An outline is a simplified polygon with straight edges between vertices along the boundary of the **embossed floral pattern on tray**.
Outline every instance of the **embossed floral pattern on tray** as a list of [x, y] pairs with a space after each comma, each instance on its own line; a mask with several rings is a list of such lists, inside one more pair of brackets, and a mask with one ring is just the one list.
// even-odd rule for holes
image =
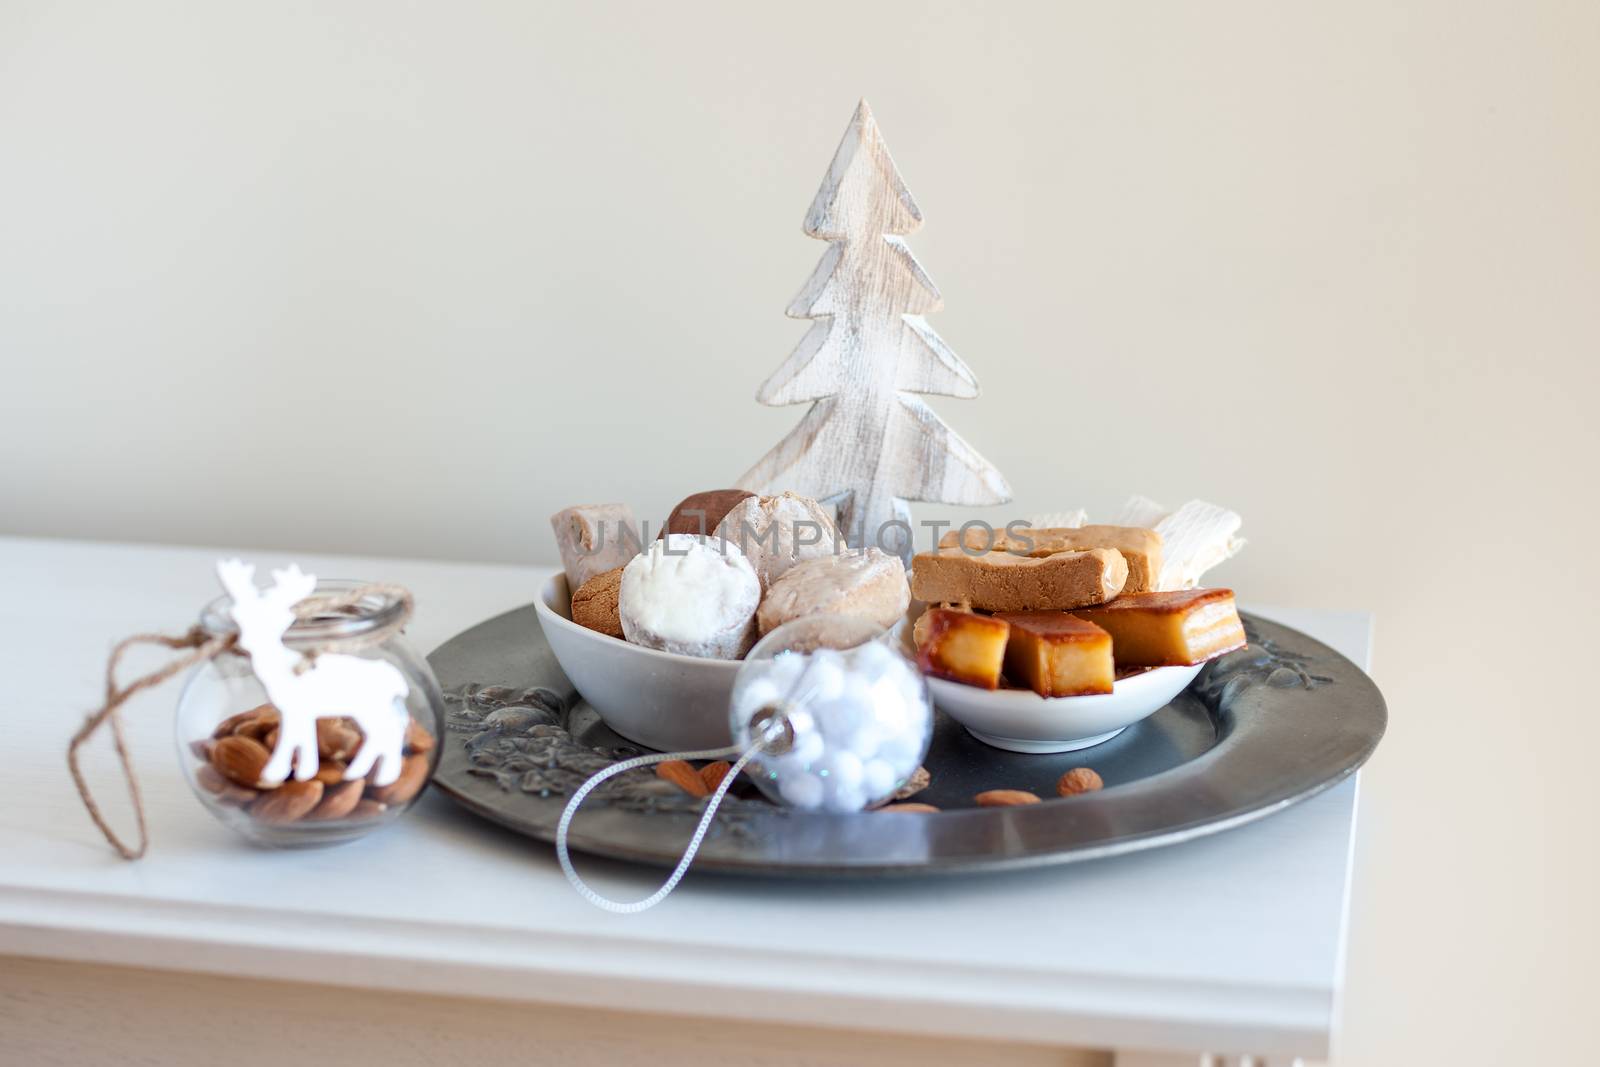
[[1335, 682], [1332, 677], [1311, 672], [1313, 657], [1287, 649], [1274, 640], [1263, 636], [1254, 619], [1246, 616], [1243, 621], [1248, 643], [1245, 647], [1224, 655], [1208, 664], [1191, 686], [1191, 692], [1215, 711], [1221, 711], [1248, 688], [1259, 685], [1280, 689], [1289, 688], [1315, 689]]
[[[447, 730], [464, 746], [470, 765], [469, 774], [495, 781], [502, 790], [545, 798], [569, 796], [594, 774], [620, 760], [639, 755], [644, 750], [628, 745], [597, 749], [574, 740], [568, 728], [570, 710], [558, 692], [540, 686], [517, 690], [507, 686], [471, 683], [446, 690]], [[703, 809], [704, 798], [691, 796], [645, 767], [622, 773], [593, 792], [590, 803], [636, 813], [696, 813]], [[760, 800], [728, 795], [718, 812], [717, 825], [735, 825], [755, 810], [778, 815], [782, 810]]]

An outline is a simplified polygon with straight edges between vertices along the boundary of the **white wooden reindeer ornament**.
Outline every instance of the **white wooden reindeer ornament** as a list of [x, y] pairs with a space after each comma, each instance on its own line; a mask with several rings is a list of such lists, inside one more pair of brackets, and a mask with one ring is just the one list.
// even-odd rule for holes
[[391, 785], [399, 776], [408, 715], [403, 703], [410, 687], [399, 669], [387, 662], [340, 654], [322, 654], [307, 666], [305, 656], [283, 644], [283, 636], [295, 620], [294, 606], [313, 592], [317, 579], [294, 566], [273, 572], [274, 585], [263, 591], [254, 585], [254, 567], [235, 559], [219, 561], [216, 572], [233, 602], [229, 612], [239, 627], [239, 647], [250, 654], [252, 668], [280, 715], [278, 739], [262, 775], [263, 784], [276, 785], [286, 780], [292, 770], [295, 780], [306, 781], [318, 772], [317, 718], [346, 716], [358, 722], [365, 741], [350, 761], [343, 779], [359, 780], [375, 770], [374, 785]]
[[[943, 307], [942, 297], [903, 239], [922, 225], [922, 216], [896, 168], [865, 100], [859, 104], [803, 224], [805, 234], [831, 243], [808, 282], [787, 310], [788, 316], [816, 320], [790, 357], [758, 390], [757, 400], [773, 406], [812, 402], [812, 407], [794, 430], [736, 483], [757, 493], [787, 490], [839, 502], [839, 528], [850, 538], [910, 556], [910, 500], [970, 506], [1000, 505], [1011, 498], [1003, 475], [952, 431], [915, 393], [974, 398], [980, 392], [974, 375], [922, 317]], [[882, 536], [891, 523], [905, 525], [900, 538]]]

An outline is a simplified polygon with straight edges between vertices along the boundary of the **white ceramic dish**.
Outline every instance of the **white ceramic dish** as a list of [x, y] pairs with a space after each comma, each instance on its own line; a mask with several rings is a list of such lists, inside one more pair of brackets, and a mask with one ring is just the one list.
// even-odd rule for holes
[[[558, 572], [543, 585], [535, 607], [542, 629], [565, 675], [612, 730], [641, 745], [664, 751], [693, 750], [731, 745], [727, 706], [740, 661], [698, 658], [643, 648], [572, 623], [566, 578]], [[1189, 685], [1201, 667], [1160, 668], [1117, 681], [1111, 694], [1046, 698], [1025, 690], [988, 690], [930, 677], [926, 679], [935, 704], [987, 745], [1021, 753], [1050, 753], [1071, 751], [1102, 743], [1166, 705]], [[915, 660], [908, 620], [897, 627], [903, 652]]]
[[[1188, 686], [1204, 665], [1158, 668], [1115, 681], [1113, 693], [1046, 698], [1024, 689], [988, 690], [938, 678], [925, 677], [935, 703], [983, 743], [1010, 751], [1034, 754], [1074, 751], [1103, 743], [1165, 706]], [[915, 660], [909, 625], [902, 624], [899, 634], [903, 653]]]
[[729, 720], [729, 698], [741, 661], [698, 658], [645, 648], [580, 626], [570, 619], [570, 597], [565, 576], [558, 573], [544, 583], [536, 604], [537, 615], [546, 638], [567, 678], [612, 730], [638, 744], [664, 751], [684, 751], [729, 746], [732, 742]]

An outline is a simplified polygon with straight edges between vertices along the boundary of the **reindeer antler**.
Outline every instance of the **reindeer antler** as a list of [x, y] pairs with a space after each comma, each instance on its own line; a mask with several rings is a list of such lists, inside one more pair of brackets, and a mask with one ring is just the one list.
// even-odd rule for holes
[[223, 587], [236, 603], [240, 603], [258, 599], [260, 595], [254, 583], [255, 566], [236, 559], [219, 560], [216, 567], [219, 579]]
[[317, 580], [315, 576], [301, 571], [297, 564], [292, 564], [287, 568], [272, 571], [274, 585], [265, 593], [265, 598], [290, 609], [300, 601], [311, 595], [315, 588]]

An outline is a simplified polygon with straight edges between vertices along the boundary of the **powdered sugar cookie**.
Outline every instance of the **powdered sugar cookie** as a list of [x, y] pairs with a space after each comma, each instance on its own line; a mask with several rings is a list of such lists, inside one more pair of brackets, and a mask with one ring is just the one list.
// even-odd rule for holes
[[725, 545], [713, 538], [687, 534], [673, 534], [657, 541], [630, 561], [622, 572], [618, 609], [624, 638], [631, 643], [679, 654], [708, 658], [737, 659], [747, 651], [755, 639], [755, 615], [762, 591], [752, 564], [734, 544]]

